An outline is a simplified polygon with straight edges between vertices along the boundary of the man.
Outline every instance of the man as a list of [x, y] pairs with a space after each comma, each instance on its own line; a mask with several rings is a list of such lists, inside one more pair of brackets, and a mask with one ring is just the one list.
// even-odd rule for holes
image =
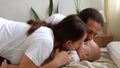
[[102, 15], [95, 9], [91, 8], [88, 8], [84, 10], [79, 13], [79, 17], [83, 20], [87, 27], [86, 27], [88, 30], [88, 35], [86, 40], [84, 41], [91, 40], [92, 40], [95, 35], [100, 31], [103, 26], [103, 21], [104, 23]]
[[[99, 31], [100, 31], [103, 26], [103, 21], [104, 23], [102, 15], [95, 9], [91, 8], [87, 8], [83, 10], [78, 14], [79, 16], [83, 21], [86, 25], [86, 27], [88, 31], [87, 37], [84, 43], [87, 41], [87, 42], [91, 42], [91, 39], [92, 41], [94, 37]], [[59, 22], [64, 18], [66, 17], [66, 16], [59, 14], [55, 14], [51, 16], [45, 20], [47, 23], [57, 24]], [[93, 43], [94, 43], [96, 42], [92, 42]]]

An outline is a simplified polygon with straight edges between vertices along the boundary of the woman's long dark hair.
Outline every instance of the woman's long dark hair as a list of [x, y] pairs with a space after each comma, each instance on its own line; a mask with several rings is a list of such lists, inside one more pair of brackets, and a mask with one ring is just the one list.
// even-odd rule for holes
[[74, 42], [81, 39], [84, 35], [86, 33], [86, 29], [85, 25], [78, 15], [74, 14], [72, 15], [70, 15], [65, 18], [60, 22], [58, 24], [54, 25], [53, 29], [54, 33], [55, 39], [56, 40], [61, 43], [64, 44], [62, 43], [66, 43], [65, 42], [70, 40]]
[[27, 32], [27, 36], [31, 35], [32, 33], [40, 27], [42, 26], [46, 26], [51, 28], [53, 25], [51, 23], [47, 23], [44, 21], [39, 21], [41, 20], [36, 21], [32, 20], [30, 20], [27, 22], [30, 26], [31, 24], [31, 26]]
[[62, 44], [65, 43], [65, 42], [70, 40], [74, 42], [75, 41], [79, 40], [83, 37], [86, 32], [85, 24], [83, 22], [77, 14], [73, 14], [75, 15], [70, 15], [65, 18], [60, 22], [59, 23], [54, 25], [50, 24], [45, 23], [47, 22], [41, 21], [34, 21], [32, 20], [28, 21], [28, 24], [32, 25], [31, 26], [31, 27], [27, 32], [28, 37], [30, 35], [41, 26], [46, 26], [52, 29], [54, 34], [55, 41], [56, 41]]

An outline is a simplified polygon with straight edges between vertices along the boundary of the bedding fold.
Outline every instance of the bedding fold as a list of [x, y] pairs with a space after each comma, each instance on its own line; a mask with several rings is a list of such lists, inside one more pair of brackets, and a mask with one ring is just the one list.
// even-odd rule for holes
[[115, 42], [111, 42], [107, 45], [106, 49], [107, 47], [108, 52], [111, 57], [113, 61], [118, 67], [119, 68], [120, 68], [120, 41], [113, 41]]

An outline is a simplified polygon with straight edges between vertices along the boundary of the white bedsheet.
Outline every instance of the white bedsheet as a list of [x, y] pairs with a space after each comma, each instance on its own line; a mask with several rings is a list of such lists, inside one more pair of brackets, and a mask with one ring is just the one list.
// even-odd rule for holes
[[112, 59], [118, 67], [119, 68], [120, 68], [120, 41], [116, 41], [109, 43], [106, 48], [107, 48], [108, 51]]
[[100, 59], [93, 62], [86, 61], [82, 61], [78, 63], [74, 64], [67, 65], [67, 66], [61, 68], [118, 68], [112, 60], [108, 53], [108, 52], [105, 47], [104, 50], [102, 47], [101, 51], [102, 53], [101, 54], [101, 58]]

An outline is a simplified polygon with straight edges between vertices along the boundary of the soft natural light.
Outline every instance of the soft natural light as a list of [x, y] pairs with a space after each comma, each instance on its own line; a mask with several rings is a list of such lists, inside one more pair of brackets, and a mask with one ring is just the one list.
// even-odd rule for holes
[[120, 0], [115, 1], [117, 2], [117, 11], [119, 11], [120, 9]]

